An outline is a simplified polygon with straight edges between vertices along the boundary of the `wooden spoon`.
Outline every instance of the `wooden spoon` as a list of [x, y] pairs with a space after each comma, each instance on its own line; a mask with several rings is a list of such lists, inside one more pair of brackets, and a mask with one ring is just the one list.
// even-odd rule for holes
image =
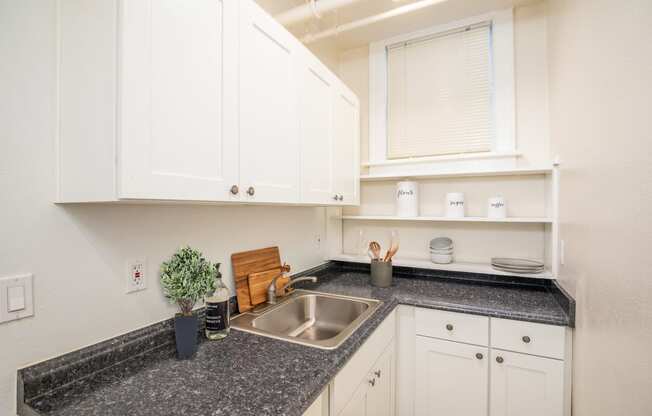
[[379, 243], [375, 241], [373, 241], [369, 243], [369, 248], [373, 254], [374, 257], [373, 258], [377, 260], [379, 260], [380, 259], [381, 247]]
[[389, 250], [387, 252], [383, 260], [385, 262], [389, 262], [393, 259], [392, 258], [397, 252], [399, 248], [399, 245], [397, 241], [393, 241], [391, 246]]

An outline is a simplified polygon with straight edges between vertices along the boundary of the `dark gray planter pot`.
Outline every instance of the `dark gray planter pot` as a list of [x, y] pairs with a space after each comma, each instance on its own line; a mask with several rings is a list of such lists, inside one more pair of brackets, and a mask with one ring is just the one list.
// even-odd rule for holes
[[177, 359], [190, 359], [196, 354], [198, 346], [198, 317], [194, 314], [191, 316], [175, 315], [175, 333], [177, 353]]

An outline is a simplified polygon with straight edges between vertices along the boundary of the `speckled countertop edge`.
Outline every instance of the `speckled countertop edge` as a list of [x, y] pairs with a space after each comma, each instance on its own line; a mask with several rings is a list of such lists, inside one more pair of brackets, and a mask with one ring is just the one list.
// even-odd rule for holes
[[[308, 361], [315, 358], [309, 378], [293, 381], [284, 388], [294, 394], [279, 394], [272, 391], [263, 393], [273, 405], [260, 408], [261, 403], [248, 403], [240, 408], [238, 401], [225, 403], [222, 410], [233, 413], [198, 410], [176, 409], [174, 413], [188, 415], [213, 414], [300, 415], [304, 412], [368, 337], [399, 303], [404, 304], [445, 310], [558, 325], [573, 326], [574, 302], [565, 292], [554, 293], [557, 287], [555, 282], [533, 289], [521, 289], [523, 294], [531, 290], [538, 291], [537, 298], [546, 298], [547, 294], [554, 299], [559, 309], [555, 309], [551, 304], [546, 306], [555, 313], [529, 312], [525, 310], [502, 310], [499, 304], [493, 309], [457, 301], [449, 302], [431, 297], [426, 293], [418, 294], [420, 289], [442, 283], [423, 275], [416, 279], [396, 279], [396, 286], [385, 290], [363, 284], [365, 271], [340, 265], [333, 265], [308, 271], [321, 276], [318, 284], [302, 284], [303, 288], [382, 300], [382, 304], [366, 322], [339, 348], [331, 351], [319, 350], [238, 331], [234, 331], [229, 338], [232, 344], [249, 344], [263, 349], [258, 352], [285, 350], [289, 356]], [[35, 407], [25, 405], [19, 415], [53, 415], [82, 414], [75, 406], [81, 403], [89, 407], [87, 396], [79, 398], [80, 394], [92, 395], [110, 381], [105, 368], [91, 371], [80, 380], [69, 377], [62, 380], [65, 384], [49, 392], [32, 386], [27, 390], [38, 394], [27, 401]], [[112, 370], [126, 378], [139, 375], [139, 371], [149, 371], [149, 363], [167, 362], [168, 370], [174, 368], [173, 345], [170, 341], [169, 324], [161, 323], [140, 331], [140, 339], [152, 331], [164, 346], [151, 349], [129, 361], [117, 364]], [[200, 349], [200, 355], [222, 354], [228, 345], [205, 342]], [[19, 381], [27, 377], [26, 384], [38, 379], [35, 369], [42, 364], [19, 371]], [[94, 412], [86, 408], [83, 414], [119, 414], [103, 410], [101, 400]], [[122, 409], [134, 415], [154, 414], [147, 410]], [[469, 289], [473, 283], [463, 283], [455, 289]], [[115, 347], [124, 349], [124, 342], [110, 341]], [[89, 352], [85, 349], [77, 353], [86, 360]], [[91, 387], [86, 390], [80, 389], [82, 382]], [[133, 332], [125, 336], [138, 339]], [[145, 340], [145, 345], [152, 347], [151, 341]], [[495, 287], [496, 293], [507, 293]], [[410, 293], [413, 288], [418, 293]], [[43, 410], [39, 414], [34, 409]]]

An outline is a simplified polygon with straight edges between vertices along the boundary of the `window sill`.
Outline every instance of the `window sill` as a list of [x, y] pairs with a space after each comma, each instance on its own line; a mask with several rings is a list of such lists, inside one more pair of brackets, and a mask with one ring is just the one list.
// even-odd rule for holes
[[484, 153], [475, 153], [451, 155], [446, 155], [429, 157], [411, 158], [388, 160], [376, 162], [371, 161], [362, 163], [362, 167], [387, 166], [391, 166], [413, 164], [418, 164], [441, 161], [459, 161], [470, 160], [489, 159], [512, 158], [516, 158], [522, 156], [522, 153], [518, 152], [488, 152]]

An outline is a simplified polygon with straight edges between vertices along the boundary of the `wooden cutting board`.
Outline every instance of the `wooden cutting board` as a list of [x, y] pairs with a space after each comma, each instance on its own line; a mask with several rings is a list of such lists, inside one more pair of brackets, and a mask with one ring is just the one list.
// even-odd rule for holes
[[[289, 267], [284, 268], [278, 268], [262, 272], [249, 274], [248, 281], [249, 291], [251, 304], [255, 306], [256, 305], [263, 303], [267, 301], [267, 289], [274, 278], [281, 275], [284, 272], [288, 272]], [[277, 296], [283, 296], [281, 290], [284, 285], [290, 281], [289, 277], [282, 276], [277, 279], [276, 284], [276, 292]]]
[[262, 249], [254, 250], [232, 254], [231, 258], [236, 290], [239, 311], [244, 312], [253, 308], [249, 288], [248, 279], [249, 275], [274, 269], [281, 269], [282, 266], [278, 247], [269, 247]]

